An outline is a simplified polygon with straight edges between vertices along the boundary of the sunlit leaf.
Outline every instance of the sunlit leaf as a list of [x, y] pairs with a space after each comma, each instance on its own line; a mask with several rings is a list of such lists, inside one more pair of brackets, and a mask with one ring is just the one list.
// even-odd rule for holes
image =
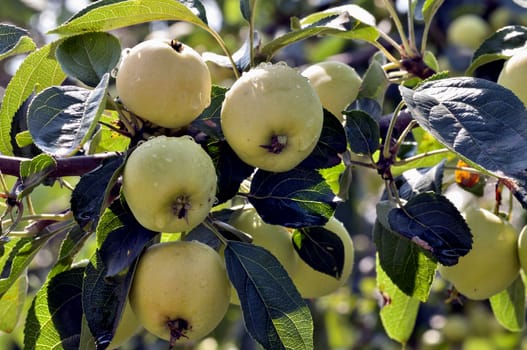
[[59, 349], [70, 350], [79, 349], [79, 344], [82, 320], [82, 287], [84, 271], [84, 267], [78, 267], [59, 273], [45, 283], [38, 292], [32, 304], [27, 316], [24, 332], [24, 349], [30, 350], [43, 349]]
[[57, 41], [47, 45], [29, 54], [18, 69], [6, 88], [0, 109], [0, 153], [7, 155], [13, 155], [13, 149], [11, 143], [11, 125], [15, 114], [25, 101], [33, 92], [37, 93], [50, 86], [54, 85], [58, 85], [66, 78], [66, 74], [62, 71], [59, 64], [55, 58], [55, 51], [60, 41]]
[[27, 274], [22, 274], [0, 299], [0, 331], [8, 333], [12, 332], [18, 324], [21, 315], [28, 290], [28, 279]]
[[420, 303], [419, 300], [408, 296], [397, 287], [386, 274], [377, 260], [376, 270], [377, 274], [377, 286], [379, 290], [381, 300], [380, 301], [381, 305], [380, 316], [383, 326], [388, 336], [392, 339], [397, 341], [402, 344], [406, 344], [414, 330]]
[[495, 295], [490, 298], [490, 303], [494, 314], [499, 323], [509, 331], [517, 332], [523, 330], [525, 326], [525, 318], [526, 314], [525, 309], [526, 305], [525, 296], [525, 287], [521, 277], [519, 275], [514, 282], [506, 289]]

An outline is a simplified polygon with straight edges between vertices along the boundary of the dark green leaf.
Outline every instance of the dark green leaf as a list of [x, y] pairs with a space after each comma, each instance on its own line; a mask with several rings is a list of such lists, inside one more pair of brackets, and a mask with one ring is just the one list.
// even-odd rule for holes
[[106, 160], [98, 167], [90, 172], [83, 175], [73, 191], [71, 199], [71, 208], [77, 221], [81, 227], [86, 227], [88, 231], [93, 231], [97, 225], [100, 216], [108, 204], [110, 193], [120, 173], [120, 169], [124, 164], [124, 156], [119, 155]]
[[239, 296], [246, 327], [250, 334], [255, 339], [266, 349], [313, 349], [313, 325], [309, 309], [299, 294], [286, 271], [274, 256], [263, 248], [246, 243], [230, 241], [225, 250], [225, 256], [228, 275]]
[[527, 27], [516, 25], [514, 26], [508, 26], [500, 29], [487, 38], [475, 52], [470, 65], [465, 74], [471, 76], [477, 68], [483, 65], [497, 60], [509, 58], [515, 53], [525, 48], [525, 44], [527, 40]]
[[242, 15], [247, 22], [251, 21], [256, 0], [240, 0], [240, 8]]
[[99, 117], [105, 107], [106, 95], [110, 74], [106, 74], [94, 91], [74, 86], [56, 86], [45, 89], [32, 100], [28, 112], [28, 128], [36, 145], [43, 151], [56, 156], [67, 156], [75, 154], [93, 134]]
[[196, 129], [195, 133], [198, 134], [194, 137], [198, 139], [202, 138], [201, 133], [203, 133], [210, 138], [219, 140], [224, 138], [221, 128], [221, 122], [220, 120], [222, 103], [223, 103], [227, 89], [223, 87], [214, 85], [211, 92], [211, 103], [192, 123], [192, 128]]
[[22, 274], [0, 299], [0, 331], [7, 333], [12, 333], [16, 328], [22, 313], [28, 290], [28, 279], [27, 274]]
[[315, 148], [309, 156], [298, 165], [299, 168], [312, 169], [325, 169], [333, 167], [341, 163], [342, 160], [340, 155], [346, 151], [347, 147], [346, 133], [339, 119], [333, 115], [328, 111], [324, 109], [324, 119], [322, 131], [318, 142]]
[[380, 316], [383, 326], [388, 336], [392, 339], [404, 344], [406, 344], [413, 332], [415, 325], [419, 308], [419, 300], [408, 296], [399, 289], [391, 280], [383, 270], [377, 258], [376, 270], [377, 274], [377, 286], [382, 299], [382, 303], [381, 307]]
[[428, 299], [437, 264], [430, 259], [414, 244], [408, 240], [401, 237], [387, 229], [376, 220], [374, 227], [374, 238], [378, 254], [378, 261], [385, 273], [400, 291], [411, 297], [424, 302]]
[[225, 140], [218, 140], [207, 144], [206, 147], [207, 152], [211, 157], [215, 166], [217, 174], [217, 179], [218, 187], [216, 195], [217, 200], [217, 204], [224, 203], [238, 193], [240, 185], [245, 179], [249, 177], [254, 170], [254, 168], [241, 160], [232, 149]]
[[380, 132], [378, 123], [368, 114], [359, 110], [345, 111], [346, 119], [346, 124], [347, 137], [350, 149], [356, 153], [370, 156], [377, 151], [380, 145]]
[[71, 266], [74, 261], [75, 255], [83, 248], [86, 241], [90, 236], [92, 232], [84, 231], [77, 225], [70, 231], [62, 241], [58, 255], [57, 261], [48, 275], [48, 278], [50, 278], [56, 274], [68, 270]]
[[20, 175], [22, 182], [17, 191], [18, 198], [22, 198], [29, 194], [32, 190], [46, 180], [49, 174], [55, 170], [57, 165], [55, 159], [48, 155], [40, 154], [32, 159], [22, 161], [20, 165]]
[[248, 199], [266, 223], [295, 228], [311, 226], [323, 226], [336, 210], [336, 197], [329, 185], [318, 172], [299, 169], [294, 169], [290, 171], [281, 173], [271, 173], [260, 169], [255, 174], [252, 180]]
[[53, 349], [78, 350], [81, 330], [83, 309], [82, 304], [82, 288], [84, 271], [84, 267], [78, 267], [59, 273], [47, 281], [37, 293], [29, 311], [24, 331], [24, 349], [28, 350], [45, 349]]
[[93, 87], [97, 86], [106, 73], [110, 73], [116, 66], [119, 61], [121, 54], [121, 48], [119, 40], [111, 34], [103, 32], [94, 32], [67, 38], [57, 48], [56, 56], [64, 72], [71, 76], [76, 78], [88, 86]]
[[9, 24], [0, 24], [0, 61], [10, 56], [27, 52], [32, 51], [37, 47], [30, 37], [28, 31]]
[[497, 175], [522, 178], [526, 176], [527, 162], [527, 111], [521, 101], [509, 90], [493, 82], [483, 79], [462, 77], [445, 79], [424, 84], [414, 91], [401, 87], [403, 98], [414, 118], [418, 121], [420, 125], [444, 145], [462, 157]]
[[525, 296], [525, 287], [521, 276], [518, 276], [514, 282], [506, 289], [490, 298], [490, 302], [494, 315], [500, 324], [509, 331], [518, 332], [524, 329], [525, 325], [525, 318], [526, 314], [525, 309], [526, 305]]
[[344, 114], [357, 110], [367, 114], [377, 121], [381, 118], [382, 112], [382, 107], [376, 99], [367, 97], [359, 97], [349, 105], [344, 112]]
[[434, 193], [428, 192], [419, 194], [408, 201], [403, 208], [395, 208], [389, 212], [388, 219], [391, 230], [410, 240], [429, 253], [442, 264], [448, 266], [455, 265], [459, 258], [467, 254], [472, 247], [472, 237], [470, 230], [465, 221], [455, 206], [445, 197]]
[[367, 70], [364, 75], [357, 99], [358, 102], [364, 99], [372, 100], [377, 102], [377, 105], [373, 104], [373, 108], [366, 110], [372, 117], [376, 118], [376, 116], [371, 109], [375, 109], [377, 107], [383, 106], [384, 98], [387, 89], [389, 85], [389, 81], [385, 71], [382, 66], [381, 63], [376, 60], [372, 60]]
[[13, 148], [11, 142], [11, 131], [13, 118], [26, 99], [33, 93], [37, 93], [50, 86], [58, 85], [66, 78], [66, 74], [60, 69], [60, 65], [55, 59], [55, 51], [59, 41], [44, 46], [28, 55], [10, 81], [6, 89], [0, 108], [0, 153], [7, 155], [13, 155]]
[[344, 250], [344, 246], [341, 239], [334, 233], [322, 227], [308, 227], [295, 230], [293, 236], [293, 246], [301, 258], [310, 266], [317, 271], [321, 272], [338, 279], [341, 277], [345, 259]]
[[133, 266], [128, 272], [121, 275], [108, 278], [108, 271], [97, 250], [86, 267], [82, 288], [82, 303], [84, 312], [89, 329], [94, 338], [97, 345], [97, 349], [105, 349], [110, 344], [120, 319], [120, 315], [124, 309], [126, 303], [128, 292], [132, 280], [133, 270]]
[[130, 266], [141, 253], [148, 242], [150, 242], [158, 233], [146, 229], [140, 225], [128, 209], [122, 206], [121, 201], [115, 201], [104, 213], [97, 228], [97, 239], [99, 250], [98, 255], [104, 266], [106, 277], [117, 275]]
[[186, 6], [188, 8], [195, 14], [206, 24], [207, 24], [207, 18], [206, 9], [205, 7], [200, 0], [177, 0]]

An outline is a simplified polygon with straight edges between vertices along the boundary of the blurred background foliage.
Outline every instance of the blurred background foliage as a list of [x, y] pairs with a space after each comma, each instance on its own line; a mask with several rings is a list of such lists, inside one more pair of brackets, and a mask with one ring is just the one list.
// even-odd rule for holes
[[[348, 284], [333, 295], [310, 301], [315, 323], [315, 342], [317, 350], [374, 349], [399, 349], [400, 345], [388, 338], [383, 329], [378, 314], [382, 299], [376, 292], [375, 271], [375, 247], [372, 240], [371, 230], [375, 217], [375, 205], [380, 195], [382, 184], [378, 178], [358, 170], [354, 175], [349, 200], [340, 205], [336, 215], [344, 222], [352, 236], [356, 249], [354, 271]], [[524, 332], [514, 333], [504, 330], [494, 318], [488, 303], [465, 300], [461, 303], [446, 303], [449, 287], [439, 277], [434, 283], [429, 302], [421, 306], [415, 330], [406, 349], [454, 349], [475, 350], [498, 349], [527, 349], [527, 337]], [[449, 70], [452, 75], [460, 75], [468, 66], [474, 49], [458, 46], [449, 41], [448, 28], [455, 19], [466, 14], [476, 15], [486, 23], [489, 33], [508, 24], [527, 25], [527, 10], [511, 0], [446, 0], [434, 21], [429, 42], [429, 50], [435, 54], [442, 69]], [[376, 16], [378, 26], [398, 39], [382, 0], [333, 1], [329, 0], [267, 0], [259, 2], [256, 27], [263, 42], [288, 30], [291, 16], [302, 17], [325, 8], [351, 3], [361, 6]], [[29, 30], [33, 39], [40, 46], [54, 39], [45, 33], [88, 4], [90, 0], [0, 0], [0, 22], [14, 24]], [[370, 44], [330, 37], [306, 40], [283, 49], [274, 59], [300, 68], [308, 64], [328, 59], [338, 60], [351, 65], [361, 74], [366, 70], [371, 56], [377, 51]], [[176, 38], [201, 51], [221, 52], [210, 35], [185, 23], [154, 22], [117, 30], [115, 34], [121, 39], [122, 47], [130, 47], [147, 38], [158, 37]], [[207, 9], [209, 25], [220, 32], [230, 49], [234, 52], [246, 38], [247, 26], [240, 13], [238, 0], [201, 0]], [[239, 307], [232, 306], [223, 322], [210, 337], [183, 349], [212, 350], [250, 350], [259, 348], [244, 331]], [[71, 178], [35, 189], [31, 200], [37, 210], [55, 211], [69, 208], [70, 187], [79, 179]], [[44, 281], [47, 272], [54, 262], [59, 242], [53, 242], [39, 253], [30, 267], [29, 289], [35, 292]], [[127, 343], [122, 349], [167, 349], [167, 343], [143, 332]], [[0, 334], [0, 350], [22, 349], [23, 316], [12, 334]], [[25, 56], [17, 56], [0, 62], [0, 95], [21, 62]], [[495, 81], [503, 63], [498, 61], [484, 66], [476, 71], [477, 76]], [[211, 66], [214, 82], [227, 87], [234, 77], [229, 70]], [[385, 113], [390, 113], [399, 100], [397, 86], [391, 86], [387, 93]], [[446, 192], [454, 201], [472, 200], [470, 195], [465, 194], [453, 185]], [[94, 248], [93, 242], [87, 242], [86, 247], [79, 255], [78, 260], [88, 259]], [[407, 0], [396, 1], [398, 11], [404, 16]], [[7, 178], [13, 183], [15, 179]]]

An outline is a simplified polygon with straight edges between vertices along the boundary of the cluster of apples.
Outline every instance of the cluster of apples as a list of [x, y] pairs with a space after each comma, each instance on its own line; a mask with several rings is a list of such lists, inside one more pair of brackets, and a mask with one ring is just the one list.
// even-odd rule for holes
[[[283, 63], [264, 63], [245, 72], [227, 92], [221, 110], [221, 126], [225, 139], [241, 160], [254, 167], [273, 172], [283, 172], [293, 169], [313, 151], [321, 134], [325, 107], [342, 121], [342, 110], [357, 97], [361, 79], [353, 68], [338, 62], [323, 62], [301, 72]], [[240, 303], [227, 275], [224, 260], [216, 250], [200, 242], [180, 240], [155, 244], [147, 249], [140, 258], [129, 294], [129, 300], [111, 346], [116, 347], [136, 332], [139, 326], [172, 343], [196, 340], [211, 332], [223, 318], [230, 302]], [[204, 221], [216, 202], [217, 177], [213, 160], [191, 136], [172, 137], [160, 135], [141, 142], [129, 153], [123, 172], [122, 195], [137, 221], [146, 228], [158, 232], [188, 232]], [[163, 128], [177, 129], [186, 127], [201, 114], [211, 101], [211, 78], [207, 65], [194, 49], [178, 41], [148, 40], [130, 49], [123, 58], [116, 77], [116, 87], [121, 102], [126, 109], [141, 119]], [[292, 241], [293, 230], [263, 222], [253, 207], [240, 210], [232, 218], [230, 225], [251, 235], [254, 243], [265, 248], [277, 257], [304, 298], [314, 298], [331, 293], [344, 284], [351, 273], [354, 254], [353, 243], [348, 232], [340, 221], [332, 217], [324, 227], [338, 236], [343, 241], [345, 262], [340, 278], [334, 278], [313, 269], [298, 256]]]

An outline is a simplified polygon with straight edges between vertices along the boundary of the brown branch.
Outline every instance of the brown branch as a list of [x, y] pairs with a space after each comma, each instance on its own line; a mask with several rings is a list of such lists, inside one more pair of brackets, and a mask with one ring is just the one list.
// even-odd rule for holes
[[[48, 176], [52, 177], [80, 176], [98, 167], [106, 159], [112, 158], [120, 155], [120, 153], [114, 152], [110, 152], [108, 153], [104, 153], [86, 156], [79, 156], [64, 158], [55, 158], [56, 164], [56, 169]], [[0, 172], [5, 175], [20, 176], [20, 165], [22, 161], [31, 160], [28, 158], [17, 157], [2, 155], [0, 153]]]

